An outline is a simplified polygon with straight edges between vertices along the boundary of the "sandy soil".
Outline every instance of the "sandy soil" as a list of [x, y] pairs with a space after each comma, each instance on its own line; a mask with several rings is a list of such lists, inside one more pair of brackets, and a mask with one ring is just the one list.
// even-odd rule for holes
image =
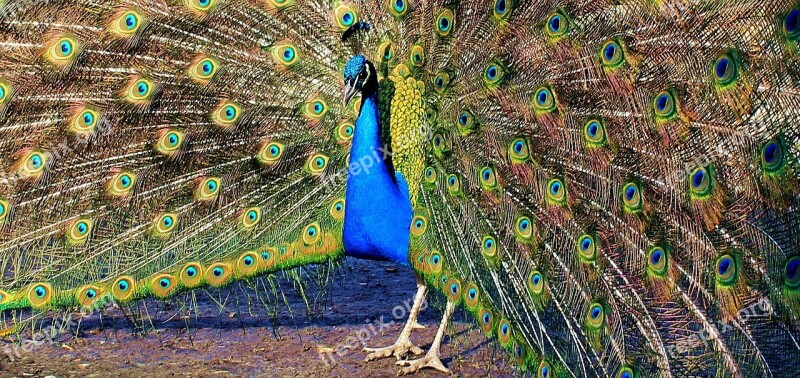
[[[234, 288], [214, 297], [227, 305], [222, 310], [209, 295], [196, 295], [196, 307], [190, 318], [178, 316], [181, 312], [153, 301], [143, 309], [152, 328], [147, 332], [134, 332], [135, 328], [119, 309], [111, 309], [83, 320], [77, 333], [62, 335], [58, 343], [40, 343], [27, 352], [8, 348], [12, 344], [0, 343], [0, 348], [6, 347], [0, 358], [0, 375], [4, 377], [99, 377], [116, 376], [131, 377], [238, 376], [321, 377], [392, 377], [399, 371], [393, 358], [365, 363], [362, 346], [384, 346], [394, 343], [406, 318], [395, 320], [393, 313], [400, 314], [415, 292], [415, 282], [410, 269], [389, 264], [348, 259], [328, 287], [330, 294], [322, 304], [321, 316], [308, 317], [301, 297], [288, 290], [285, 294], [294, 317], [284, 308], [272, 318], [267, 311], [236, 310], [247, 296]], [[458, 376], [512, 376], [514, 371], [496, 345], [483, 337], [463, 315], [457, 313], [442, 349], [443, 362]], [[415, 331], [411, 339], [426, 350], [433, 340], [441, 312], [432, 305], [421, 314], [420, 321], [427, 328]], [[446, 376], [434, 371], [422, 371], [415, 376]], [[284, 282], [281, 287], [292, 285]]]

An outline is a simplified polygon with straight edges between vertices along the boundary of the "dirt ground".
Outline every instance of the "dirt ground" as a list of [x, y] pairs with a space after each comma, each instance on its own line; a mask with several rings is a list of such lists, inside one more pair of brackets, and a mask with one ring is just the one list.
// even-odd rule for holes
[[[96, 315], [83, 319], [76, 337], [72, 334], [62, 335], [58, 343], [40, 343], [26, 350], [0, 341], [0, 376], [7, 377], [212, 377], [393, 377], [398, 371], [394, 358], [365, 363], [362, 346], [384, 346], [392, 344], [402, 328], [405, 317], [396, 319], [394, 315], [401, 315], [415, 292], [415, 283], [411, 269], [387, 263], [377, 263], [348, 259], [334, 276], [328, 299], [322, 302], [321, 316], [308, 317], [301, 296], [286, 294], [293, 316], [285, 309], [273, 317], [250, 310], [234, 311], [242, 294], [230, 293], [223, 297], [196, 295], [196, 311], [190, 320], [175, 315], [175, 311], [164, 311], [165, 316], [159, 316], [157, 306], [151, 304], [145, 308], [154, 329], [144, 333], [135, 332], [119, 309], [103, 312], [102, 319]], [[496, 344], [483, 337], [473, 324], [458, 313], [442, 348], [442, 360], [457, 376], [514, 376], [514, 370]], [[412, 341], [426, 350], [433, 340], [441, 312], [432, 305], [421, 314], [420, 321], [427, 328], [413, 332]], [[422, 377], [447, 375], [427, 370], [415, 375]], [[227, 304], [221, 311], [215, 300]]]

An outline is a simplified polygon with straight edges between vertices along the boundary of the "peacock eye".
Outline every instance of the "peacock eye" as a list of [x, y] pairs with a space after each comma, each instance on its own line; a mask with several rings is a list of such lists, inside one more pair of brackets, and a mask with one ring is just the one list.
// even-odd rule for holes
[[623, 366], [619, 371], [616, 376], [616, 377], [621, 378], [634, 378], [634, 372], [631, 367], [625, 366]]
[[660, 276], [662, 277], [666, 274], [667, 270], [667, 258], [668, 256], [666, 250], [662, 247], [656, 246], [649, 249], [649, 256], [647, 266], [648, 271], [656, 276]]
[[211, 114], [211, 118], [214, 124], [222, 128], [226, 128], [235, 124], [241, 117], [241, 108], [236, 104], [231, 102], [225, 101], [218, 106]]
[[346, 26], [352, 25], [354, 18], [353, 14], [351, 12], [347, 12], [342, 15], [342, 21], [343, 25], [348, 25]]
[[68, 40], [65, 40], [60, 42], [59, 47], [60, 54], [63, 56], [67, 56], [71, 53], [73, 48], [72, 46], [72, 42]]
[[716, 262], [715, 272], [717, 283], [725, 286], [729, 286], [735, 283], [738, 278], [738, 262], [734, 256], [735, 255], [727, 254], [718, 258]]
[[494, 13], [496, 17], [500, 18], [504, 16], [508, 13], [509, 8], [506, 0], [496, 0], [494, 9]]
[[637, 213], [641, 211], [642, 207], [642, 196], [641, 191], [637, 183], [627, 183], [623, 188], [622, 192], [624, 208], [628, 212], [633, 213]]
[[557, 106], [557, 100], [553, 90], [549, 85], [543, 85], [537, 89], [533, 97], [533, 102], [534, 110], [539, 114], [548, 113], [556, 110]]
[[311, 174], [315, 175], [319, 175], [323, 173], [327, 166], [329, 159], [326, 155], [316, 154], [310, 158], [310, 159], [307, 163], [307, 167]]
[[450, 35], [453, 28], [454, 20], [454, 12], [448, 9], [444, 9], [438, 14], [436, 22], [436, 32], [442, 37], [447, 37]]
[[551, 39], [556, 40], [566, 35], [569, 31], [569, 21], [567, 17], [563, 12], [559, 10], [551, 14], [548, 18], [546, 22], [545, 28], [545, 32]]
[[784, 164], [783, 148], [780, 139], [776, 139], [769, 142], [762, 147], [761, 154], [761, 162], [762, 166], [767, 173], [774, 173], [782, 168]]
[[739, 68], [732, 52], [731, 52], [720, 55], [714, 63], [712, 71], [713, 71], [714, 78], [717, 84], [724, 88], [727, 87], [736, 82], [737, 78], [738, 78]]
[[290, 42], [283, 42], [278, 44], [272, 48], [272, 55], [274, 60], [281, 65], [285, 67], [290, 67], [297, 63], [299, 59], [299, 52], [296, 46]]
[[5, 219], [8, 212], [7, 213], [8, 202], [2, 199], [0, 199], [0, 223], [2, 223], [4, 219]]
[[393, 2], [393, 8], [395, 12], [399, 13], [403, 13], [406, 9], [406, 5], [404, 0], [396, 0], [394, 1]]
[[601, 51], [601, 60], [603, 65], [609, 69], [613, 69], [619, 67], [625, 60], [625, 53], [620, 41], [616, 40], [612, 40], [605, 43]]
[[702, 198], [707, 196], [712, 191], [712, 179], [710, 169], [705, 167], [697, 167], [692, 172], [689, 178], [690, 189], [693, 196]]
[[671, 91], [667, 90], [658, 94], [653, 101], [653, 106], [657, 120], [669, 120], [674, 118], [677, 116], [678, 112], [675, 95]]
[[284, 151], [284, 145], [276, 142], [271, 142], [263, 144], [257, 156], [258, 161], [262, 164], [268, 166], [277, 163]]
[[339, 4], [334, 11], [333, 16], [334, 21], [337, 27], [342, 31], [347, 29], [358, 22], [358, 15], [354, 9], [347, 5], [343, 4]]
[[794, 256], [786, 262], [784, 269], [784, 280], [787, 285], [793, 288], [800, 288], [800, 257]]
[[194, 0], [190, 2], [188, 2], [188, 4], [192, 9], [196, 11], [203, 12], [209, 11], [216, 2], [216, 0]]
[[151, 99], [154, 92], [154, 83], [148, 79], [135, 77], [131, 82], [125, 93], [127, 101], [137, 104], [145, 103]]
[[138, 22], [138, 20], [135, 14], [128, 14], [124, 19], [125, 24], [126, 28], [130, 30], [135, 28]]
[[8, 100], [11, 89], [10, 85], [2, 80], [0, 80], [0, 104], [4, 103]]
[[800, 35], [800, 9], [796, 8], [791, 10], [785, 18], [783, 23], [784, 33], [791, 39], [797, 39]]

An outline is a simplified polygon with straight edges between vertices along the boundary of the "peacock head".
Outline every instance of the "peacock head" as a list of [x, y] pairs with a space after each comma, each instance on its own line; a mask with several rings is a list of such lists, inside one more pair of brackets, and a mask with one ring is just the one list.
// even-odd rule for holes
[[345, 86], [343, 98], [344, 104], [347, 105], [358, 93], [362, 93], [362, 96], [370, 94], [377, 90], [377, 74], [373, 64], [366, 59], [363, 55], [356, 55], [349, 60], [344, 69], [344, 76]]

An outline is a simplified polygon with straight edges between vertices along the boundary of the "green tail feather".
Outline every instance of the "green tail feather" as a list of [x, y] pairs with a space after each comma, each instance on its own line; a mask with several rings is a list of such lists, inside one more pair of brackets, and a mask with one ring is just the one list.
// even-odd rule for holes
[[[410, 77], [406, 87], [384, 79], [381, 92], [383, 137], [398, 151], [400, 128], [424, 112], [430, 132], [422, 155], [400, 153], [404, 171], [414, 172], [415, 219], [411, 223], [409, 261], [429, 286], [474, 315], [478, 326], [510, 352], [522, 369], [539, 376], [779, 376], [792, 374], [800, 357], [800, 263], [798, 183], [799, 110], [797, 105], [799, 4], [779, 1], [754, 2], [610, 1], [549, 3], [501, 0], [467, 2], [362, 0], [82, 2], [68, 0], [51, 2], [0, 1], [0, 235], [0, 311], [47, 310], [171, 296], [200, 287], [222, 287], [234, 281], [341, 258], [344, 185], [357, 108], [341, 104], [343, 64], [355, 53], [364, 53], [382, 76]], [[403, 109], [385, 107], [389, 100], [415, 87], [424, 98]], [[356, 22], [369, 21], [371, 30], [358, 36], [358, 46], [340, 41], [343, 32]], [[2, 325], [9, 333], [22, 322], [15, 318]]]

